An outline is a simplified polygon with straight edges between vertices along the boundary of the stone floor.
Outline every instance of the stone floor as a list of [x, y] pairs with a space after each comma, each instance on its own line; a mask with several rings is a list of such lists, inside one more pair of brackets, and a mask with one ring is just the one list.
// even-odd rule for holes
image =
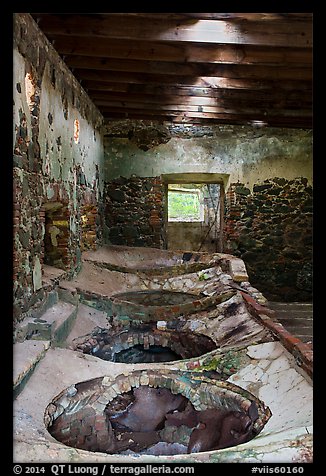
[[[173, 456], [156, 456], [142, 455], [141, 463], [188, 462], [257, 462], [261, 463], [310, 462], [312, 450], [312, 384], [300, 372], [296, 366], [294, 357], [277, 342], [249, 346], [241, 352], [247, 356], [247, 361], [228, 381], [248, 390], [263, 401], [271, 410], [272, 416], [265, 427], [257, 437], [246, 443], [222, 450]], [[182, 364], [175, 363], [165, 364], [122, 364], [107, 362], [91, 356], [60, 348], [50, 348], [37, 366], [27, 385], [15, 400], [14, 407], [14, 462], [110, 462], [115, 463], [140, 462], [139, 457], [90, 452], [65, 446], [54, 439], [47, 431], [44, 424], [44, 411], [47, 405], [64, 389], [79, 382], [102, 376], [112, 380], [119, 374], [142, 369], [178, 369]]]
[[312, 344], [313, 342], [313, 303], [305, 303], [293, 302], [289, 303], [277, 302], [269, 302], [268, 307], [275, 311], [275, 318], [290, 332], [304, 342]]
[[[126, 272], [125, 266], [132, 253], [130, 248], [127, 255], [120, 254], [118, 265], [125, 267], [123, 271], [96, 265], [99, 257], [104, 262], [112, 261], [114, 250], [110, 250], [110, 257], [104, 249], [97, 253], [92, 263], [88, 252], [81, 274], [71, 281], [63, 280], [54, 272], [48, 276], [46, 285], [54, 281], [60, 299], [76, 307], [76, 311], [66, 313], [66, 325], [60, 321], [60, 334], [56, 321], [48, 328], [46, 321], [39, 318], [32, 320], [26, 334], [36, 326], [45, 326], [44, 334], [33, 335], [26, 340], [16, 342], [14, 346], [14, 377], [16, 388], [14, 404], [14, 462], [25, 462], [81, 463], [104, 462], [123, 463], [130, 462], [153, 463], [176, 462], [291, 463], [312, 462], [312, 426], [313, 398], [311, 364], [312, 351], [277, 323], [270, 314], [261, 293], [250, 285], [243, 262], [226, 255], [215, 256], [209, 263], [215, 270], [187, 274], [185, 268], [180, 276], [172, 263], [173, 278], [138, 275], [133, 271]], [[119, 374], [127, 375], [134, 370], [154, 370], [158, 372], [170, 369], [197, 373], [214, 363], [215, 371], [231, 347], [236, 366], [224, 378], [258, 398], [270, 409], [272, 416], [259, 434], [252, 440], [234, 447], [200, 453], [158, 456], [147, 455], [137, 456], [92, 452], [67, 446], [54, 439], [47, 430], [44, 419], [46, 407], [64, 390], [74, 384], [101, 376], [108, 384]], [[220, 347], [199, 357], [164, 363], [126, 364], [101, 360], [94, 356], [75, 351], [73, 345], [74, 339], [87, 334], [97, 327], [110, 329], [110, 316], [107, 308], [94, 308], [95, 299], [109, 299], [114, 293], [134, 289], [160, 289], [164, 286], [179, 291], [193, 290], [195, 294], [204, 292], [209, 296], [231, 287], [234, 294], [211, 311], [202, 311], [193, 318], [188, 316], [184, 323], [193, 332], [199, 332], [213, 337], [221, 332], [231, 337], [226, 348]], [[289, 323], [289, 312], [274, 302], [274, 306], [279, 322]], [[245, 321], [256, 332], [246, 332], [236, 337], [228, 330], [243, 327]], [[140, 260], [144, 264], [141, 248], [136, 249], [132, 268], [137, 269]], [[293, 319], [302, 319], [299, 311], [291, 308]], [[147, 249], [145, 255], [155, 264], [154, 255]], [[225, 309], [237, 309], [237, 313], [229, 316]], [[235, 315], [239, 322], [234, 323]], [[220, 263], [223, 269], [217, 269]]]

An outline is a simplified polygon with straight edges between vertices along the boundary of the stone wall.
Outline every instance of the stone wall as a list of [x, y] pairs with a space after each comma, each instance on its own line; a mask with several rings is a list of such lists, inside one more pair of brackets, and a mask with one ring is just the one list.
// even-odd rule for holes
[[44, 263], [64, 269], [72, 275], [81, 268], [81, 250], [92, 248], [102, 243], [101, 219], [103, 184], [103, 163], [104, 151], [101, 127], [104, 119], [28, 13], [14, 14], [14, 98], [13, 157], [14, 199], [14, 318], [19, 321], [23, 312], [44, 295], [42, 287], [42, 275]]
[[305, 301], [311, 299], [312, 295], [312, 188], [305, 177], [291, 180], [274, 177], [254, 186], [252, 191], [239, 182], [231, 185], [226, 193], [224, 239], [225, 247], [224, 251], [233, 254], [242, 258], [246, 265], [251, 283], [266, 295], [267, 299], [285, 301]]
[[43, 193], [42, 184], [39, 182], [36, 174], [25, 172], [19, 168], [14, 168], [13, 179], [14, 177], [13, 190], [13, 225], [14, 239], [13, 246], [14, 250], [13, 263], [13, 272], [14, 294], [15, 300], [23, 304], [27, 294], [30, 296], [36, 291], [41, 288], [41, 263], [43, 259], [43, 251], [44, 221], [40, 219], [40, 210], [42, 203], [42, 197]]
[[[312, 250], [311, 228], [312, 224], [312, 130], [226, 125], [207, 125], [159, 124], [154, 121], [126, 121], [113, 121], [105, 126], [104, 140], [105, 152], [105, 180], [113, 182], [120, 174], [128, 179], [132, 176], [144, 181], [151, 177], [163, 177], [165, 181], [177, 183], [179, 177], [189, 177], [189, 183], [197, 183], [198, 177], [203, 176], [204, 183], [208, 174], [214, 175], [214, 180], [224, 185], [226, 196], [222, 250], [242, 257], [247, 265], [251, 282], [273, 300], [309, 300], [311, 296]], [[138, 212], [142, 207], [142, 202], [138, 201]]]
[[145, 246], [163, 248], [165, 239], [163, 222], [164, 201], [163, 184], [159, 177], [150, 177], [146, 178], [134, 177], [129, 178], [119, 177], [113, 181], [105, 183], [104, 192], [104, 201], [105, 205], [104, 216], [104, 233], [106, 242], [117, 245], [138, 246]]
[[64, 414], [56, 420], [50, 429], [52, 436], [65, 445], [72, 447], [76, 447], [88, 451], [101, 451], [105, 453], [110, 449], [111, 438], [109, 429], [110, 427], [110, 423], [106, 414], [98, 415], [93, 408], [88, 407], [86, 408], [82, 408], [70, 414]]

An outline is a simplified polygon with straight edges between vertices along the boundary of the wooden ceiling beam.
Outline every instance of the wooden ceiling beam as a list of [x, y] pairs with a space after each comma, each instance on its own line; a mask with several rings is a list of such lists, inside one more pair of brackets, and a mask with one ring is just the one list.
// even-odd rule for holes
[[311, 121], [300, 122], [296, 123], [281, 118], [276, 120], [274, 118], [268, 122], [262, 122], [261, 124], [257, 124], [247, 119], [241, 118], [234, 118], [231, 123], [231, 119], [190, 117], [182, 116], [165, 116], [167, 117], [141, 114], [126, 115], [123, 113], [113, 113], [109, 116], [104, 117], [105, 122], [109, 123], [112, 121], [129, 119], [149, 121], [156, 121], [162, 124], [166, 123], [168, 124], [173, 123], [178, 124], [201, 125], [231, 125], [229, 124], [238, 125], [243, 125], [255, 127], [276, 127], [281, 128], [304, 129], [311, 129], [312, 125]]
[[189, 123], [253, 124], [259, 126], [266, 123], [280, 127], [312, 127], [312, 13], [218, 13], [214, 14], [162, 13], [150, 13], [42, 14], [32, 14], [40, 27], [106, 118], [151, 118], [156, 120]]
[[132, 102], [156, 105], [169, 104], [180, 105], [234, 107], [240, 108], [250, 104], [263, 108], [267, 107], [271, 109], [281, 108], [282, 109], [306, 109], [311, 108], [312, 104], [311, 98], [299, 97], [292, 99], [285, 96], [277, 98], [268, 94], [263, 98], [256, 98], [255, 94], [235, 97], [224, 98], [220, 97], [211, 97], [180, 95], [159, 95], [132, 93], [127, 93], [105, 92], [94, 89], [87, 91], [96, 105], [100, 106], [108, 101], [118, 101], [122, 104], [126, 102]]
[[222, 44], [239, 44], [296, 47], [312, 47], [312, 22], [282, 21], [265, 22], [255, 21], [245, 22], [244, 24], [221, 20], [191, 19], [182, 21], [170, 20], [163, 21], [148, 18], [93, 14], [67, 14], [63, 15], [53, 14], [41, 14], [37, 16], [39, 26], [46, 35], [60, 34], [102, 38], [126, 39], [134, 41], [140, 38], [147, 41], [169, 41]]
[[[87, 91], [88, 90], [94, 89], [98, 91], [102, 91], [122, 93], [128, 93], [133, 85], [126, 82], [116, 82], [104, 81], [86, 80], [82, 79], [83, 88]], [[141, 88], [143, 86], [141, 85], [136, 85]]]
[[263, 100], [287, 100], [312, 102], [312, 90], [293, 89], [290, 91], [282, 89], [274, 90], [272, 96], [268, 89], [263, 90], [243, 89], [232, 89], [220, 88], [187, 86], [179, 85], [162, 85], [140, 84], [112, 83], [103, 81], [83, 80], [83, 86], [91, 95], [104, 93], [121, 94], [119, 95], [128, 94], [133, 95], [138, 94], [146, 97], [147, 95], [151, 96], [170, 97], [179, 97], [183, 96], [224, 99], [241, 100]]
[[310, 128], [312, 123], [312, 117], [299, 117], [294, 119], [293, 117], [275, 116], [266, 117], [266, 116], [257, 114], [255, 115], [239, 114], [215, 113], [188, 111], [160, 111], [148, 109], [135, 109], [135, 110], [116, 107], [109, 110], [103, 110], [103, 116], [105, 119], [110, 118], [114, 118], [118, 116], [125, 118], [135, 118], [142, 119], [155, 117], [166, 121], [170, 121], [174, 118], [181, 122], [187, 121], [191, 122], [195, 120], [222, 121], [229, 124], [240, 123], [245, 123], [254, 125], [258, 127], [265, 124], [281, 124], [301, 128]]
[[155, 99], [156, 97], [165, 98], [178, 98], [181, 102], [183, 97], [210, 98], [231, 100], [264, 101], [280, 101], [285, 100], [312, 103], [312, 91], [305, 91], [300, 89], [288, 91], [284, 90], [276, 90], [271, 96], [270, 91], [266, 90], [224, 89], [220, 89], [180, 86], [158, 85], [160, 86], [141, 84], [128, 84], [111, 83], [99, 81], [86, 81], [83, 82], [84, 89], [93, 97], [95, 94], [97, 97], [115, 95], [118, 99], [128, 95], [131, 97], [137, 95], [146, 99], [146, 97]]
[[306, 21], [312, 18], [312, 13], [250, 13], [245, 13], [183, 13], [184, 16], [192, 18], [200, 19], [221, 20], [252, 21], [282, 21], [291, 20]]
[[118, 16], [140, 17], [164, 20], [170, 19], [177, 20], [183, 20], [191, 18], [196, 19], [222, 20], [235, 21], [286, 21], [290, 20], [305, 21], [312, 19], [312, 13], [250, 13], [245, 13], [101, 13], [101, 15], [111, 15]]
[[51, 35], [51, 41], [60, 55], [73, 55], [99, 57], [103, 58], [153, 61], [191, 63], [223, 63], [246, 64], [261, 64], [283, 66], [289, 65], [298, 66], [312, 65], [312, 48], [292, 48], [243, 45], [197, 45], [181, 43], [161, 43], [138, 40], [132, 42], [128, 40], [103, 39], [99, 42], [98, 38], [74, 36]]
[[73, 56], [69, 55], [64, 58], [66, 63], [70, 68], [93, 69], [112, 71], [179, 76], [192, 76], [196, 77], [205, 76], [253, 79], [266, 80], [276, 80], [297, 78], [295, 80], [312, 80], [312, 67], [279, 67], [267, 65], [218, 64], [196, 63], [187, 63], [148, 61], [121, 59], [122, 60], [95, 57], [89, 56]]
[[146, 110], [148, 109], [156, 113], [159, 111], [180, 112], [191, 112], [203, 114], [220, 114], [239, 115], [258, 116], [261, 118], [277, 115], [285, 117], [293, 117], [297, 116], [302, 117], [311, 117], [312, 114], [311, 109], [297, 109], [299, 110], [284, 109], [260, 108], [258, 107], [254, 108], [248, 107], [240, 108], [236, 106], [232, 109], [215, 106], [200, 106], [177, 104], [157, 104], [129, 102], [125, 101], [122, 106], [121, 101], [116, 101], [112, 100], [108, 101], [98, 101], [94, 100], [95, 105], [100, 106], [102, 111], [108, 110], [111, 108], [119, 108], [123, 107], [126, 110], [139, 109]]
[[163, 75], [148, 74], [121, 72], [102, 70], [80, 69], [74, 69], [73, 72], [78, 79], [84, 81], [90, 80], [106, 82], [116, 84], [139, 85], [139, 87], [148, 88], [164, 87], [169, 86], [178, 88], [185, 87], [208, 88], [214, 90], [224, 89], [247, 90], [255, 90], [259, 91], [266, 90], [271, 90], [271, 92], [282, 90], [290, 91], [299, 89], [303, 91], [310, 92], [312, 87], [311, 81], [282, 80], [283, 81], [242, 79], [215, 77], [199, 77], [185, 76]]

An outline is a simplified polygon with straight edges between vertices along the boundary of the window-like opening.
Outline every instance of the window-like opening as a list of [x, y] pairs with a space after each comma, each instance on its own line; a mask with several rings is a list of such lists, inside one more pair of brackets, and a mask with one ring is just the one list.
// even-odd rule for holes
[[204, 221], [204, 203], [202, 185], [200, 184], [168, 184], [168, 221], [170, 222], [174, 221], [183, 222], [200, 222]]

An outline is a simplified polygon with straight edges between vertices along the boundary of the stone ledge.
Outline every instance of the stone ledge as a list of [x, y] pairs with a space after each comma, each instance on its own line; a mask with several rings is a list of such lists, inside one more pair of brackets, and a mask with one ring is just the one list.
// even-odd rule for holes
[[[27, 338], [29, 338], [29, 330], [28, 323], [32, 322], [36, 319], [40, 319], [43, 314], [50, 308], [58, 302], [58, 293], [52, 287], [51, 290], [47, 291], [45, 295], [43, 300], [32, 307], [28, 311], [23, 314], [23, 318], [20, 323], [16, 328], [14, 332], [14, 342], [23, 342]], [[48, 337], [44, 337], [45, 341]]]
[[36, 365], [44, 356], [50, 345], [50, 341], [42, 341], [28, 340], [21, 343], [14, 344], [13, 349], [13, 376], [14, 396], [16, 397], [21, 391], [29, 378], [33, 372]]
[[66, 288], [64, 287], [59, 284], [57, 292], [58, 292], [58, 294], [59, 300], [78, 306], [79, 300], [79, 296], [76, 289], [70, 288], [72, 289]]
[[238, 258], [231, 258], [229, 262], [229, 268], [230, 274], [234, 281], [236, 282], [249, 281], [249, 276], [248, 276], [245, 264], [242, 259]]
[[49, 285], [58, 284], [59, 281], [63, 279], [67, 276], [67, 271], [51, 266], [43, 264], [43, 271], [42, 282], [43, 286], [45, 285]]
[[32, 317], [24, 320], [17, 333], [17, 341], [23, 343], [26, 339], [39, 340], [48, 340], [54, 343], [58, 343], [64, 341], [68, 335], [77, 314], [78, 306], [63, 301], [59, 301], [52, 306], [52, 307], [48, 309], [39, 317]]
[[313, 375], [313, 355], [312, 346], [304, 343], [284, 328], [282, 324], [276, 320], [274, 311], [257, 303], [253, 298], [245, 293], [241, 292], [247, 306], [266, 328], [271, 331], [274, 336], [278, 339], [291, 354], [293, 354], [299, 367], [301, 367], [311, 379]]
[[255, 299], [245, 292], [241, 291], [240, 291], [243, 298], [245, 300], [246, 304], [250, 311], [254, 311], [252, 312], [256, 315], [264, 314], [272, 318], [276, 317], [275, 316], [275, 311], [265, 306], [258, 303]]
[[303, 343], [300, 339], [296, 337], [283, 327], [281, 323], [274, 321], [265, 315], [259, 316], [261, 320], [264, 324], [277, 338], [283, 345], [295, 358], [297, 365], [305, 371], [307, 375], [311, 378], [313, 377], [313, 355], [312, 346], [308, 344]]

